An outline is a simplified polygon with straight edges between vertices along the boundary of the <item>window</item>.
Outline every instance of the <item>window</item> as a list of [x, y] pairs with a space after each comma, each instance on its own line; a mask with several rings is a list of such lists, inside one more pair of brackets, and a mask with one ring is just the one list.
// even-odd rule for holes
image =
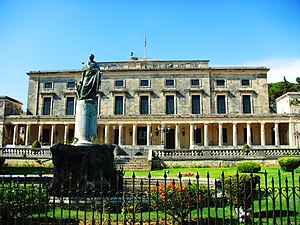
[[48, 89], [52, 89], [53, 87], [53, 83], [51, 82], [48, 82], [44, 83], [44, 88]]
[[242, 86], [249, 86], [250, 84], [250, 80], [247, 79], [243, 79], [241, 82]]
[[200, 114], [200, 95], [192, 95], [192, 114]]
[[227, 133], [227, 128], [222, 128], [222, 133], [223, 143], [227, 143], [228, 141], [227, 136], [228, 138]]
[[200, 80], [198, 79], [191, 79], [191, 86], [200, 86]]
[[51, 111], [51, 97], [44, 97], [43, 102], [43, 115], [50, 115]]
[[140, 80], [140, 86], [143, 87], [150, 87], [149, 80]]
[[146, 145], [147, 143], [147, 127], [137, 127], [137, 145]]
[[226, 114], [226, 108], [225, 99], [225, 95], [217, 95], [217, 113], [220, 114]]
[[167, 95], [166, 98], [166, 114], [174, 114], [174, 96], [172, 95]]
[[115, 115], [122, 115], [123, 113], [123, 96], [115, 96]]
[[165, 84], [165, 86], [170, 87], [174, 87], [175, 86], [175, 82], [174, 79], [166, 79]]
[[75, 98], [73, 97], [67, 97], [66, 102], [66, 115], [74, 115], [74, 108]]
[[218, 79], [220, 80], [216, 80], [216, 85], [219, 86], [225, 86], [225, 80], [223, 79]]
[[140, 96], [140, 114], [149, 114], [149, 96]]
[[124, 80], [115, 80], [115, 87], [124, 87]]
[[75, 82], [67, 82], [67, 88], [72, 89], [70, 88], [75, 88]]
[[251, 96], [249, 95], [243, 95], [242, 98], [243, 109], [243, 113], [251, 113]]

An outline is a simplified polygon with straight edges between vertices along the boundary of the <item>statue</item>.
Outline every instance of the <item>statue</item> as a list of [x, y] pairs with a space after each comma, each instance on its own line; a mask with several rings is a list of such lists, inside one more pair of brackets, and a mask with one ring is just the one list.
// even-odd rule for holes
[[92, 53], [89, 57], [89, 61], [85, 63], [82, 69], [82, 77], [80, 82], [76, 83], [76, 88], [77, 98], [81, 100], [86, 99], [95, 99], [96, 94], [100, 84], [101, 75], [100, 68], [97, 62], [94, 61], [94, 56]]

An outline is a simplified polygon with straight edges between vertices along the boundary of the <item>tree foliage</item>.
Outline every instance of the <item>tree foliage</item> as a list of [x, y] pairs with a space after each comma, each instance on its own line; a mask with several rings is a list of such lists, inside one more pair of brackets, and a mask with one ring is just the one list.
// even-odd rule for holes
[[300, 90], [300, 78], [298, 77], [296, 78], [296, 82], [298, 83], [292, 83], [286, 80], [284, 76], [284, 81], [272, 83], [268, 84], [269, 102], [271, 107], [276, 105], [275, 99], [279, 97], [288, 92], [299, 92]]

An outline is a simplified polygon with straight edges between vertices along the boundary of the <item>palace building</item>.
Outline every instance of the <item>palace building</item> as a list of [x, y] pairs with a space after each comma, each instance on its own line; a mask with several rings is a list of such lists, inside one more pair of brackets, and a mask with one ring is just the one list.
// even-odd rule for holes
[[[269, 107], [267, 78], [268, 68], [262, 67], [209, 67], [209, 60], [184, 60], [164, 61], [145, 59], [135, 59], [121, 62], [101, 62], [100, 67], [102, 72], [101, 83], [97, 96], [97, 137], [94, 141], [98, 143], [116, 144], [125, 150], [148, 149], [204, 149], [212, 148], [219, 149], [237, 149], [246, 144], [253, 148], [293, 148], [298, 146], [299, 113], [270, 113]], [[81, 78], [81, 70], [56, 70], [54, 71], [31, 71], [27, 73], [29, 80], [27, 113], [21, 113], [21, 102], [6, 96], [0, 96], [0, 126], [1, 136], [0, 145], [30, 146], [35, 140], [39, 140], [45, 148], [57, 143], [72, 143], [74, 136], [76, 98], [75, 85]], [[279, 104], [285, 107], [286, 104]]]

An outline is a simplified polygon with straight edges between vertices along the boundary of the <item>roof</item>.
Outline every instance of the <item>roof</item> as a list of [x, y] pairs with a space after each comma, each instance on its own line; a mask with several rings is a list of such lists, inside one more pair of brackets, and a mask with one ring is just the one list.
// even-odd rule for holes
[[2, 100], [6, 100], [11, 101], [15, 103], [23, 105], [23, 103], [15, 99], [8, 96], [0, 96], [1, 101]]
[[279, 97], [275, 100], [277, 102], [287, 97], [300, 97], [300, 92], [288, 92]]

